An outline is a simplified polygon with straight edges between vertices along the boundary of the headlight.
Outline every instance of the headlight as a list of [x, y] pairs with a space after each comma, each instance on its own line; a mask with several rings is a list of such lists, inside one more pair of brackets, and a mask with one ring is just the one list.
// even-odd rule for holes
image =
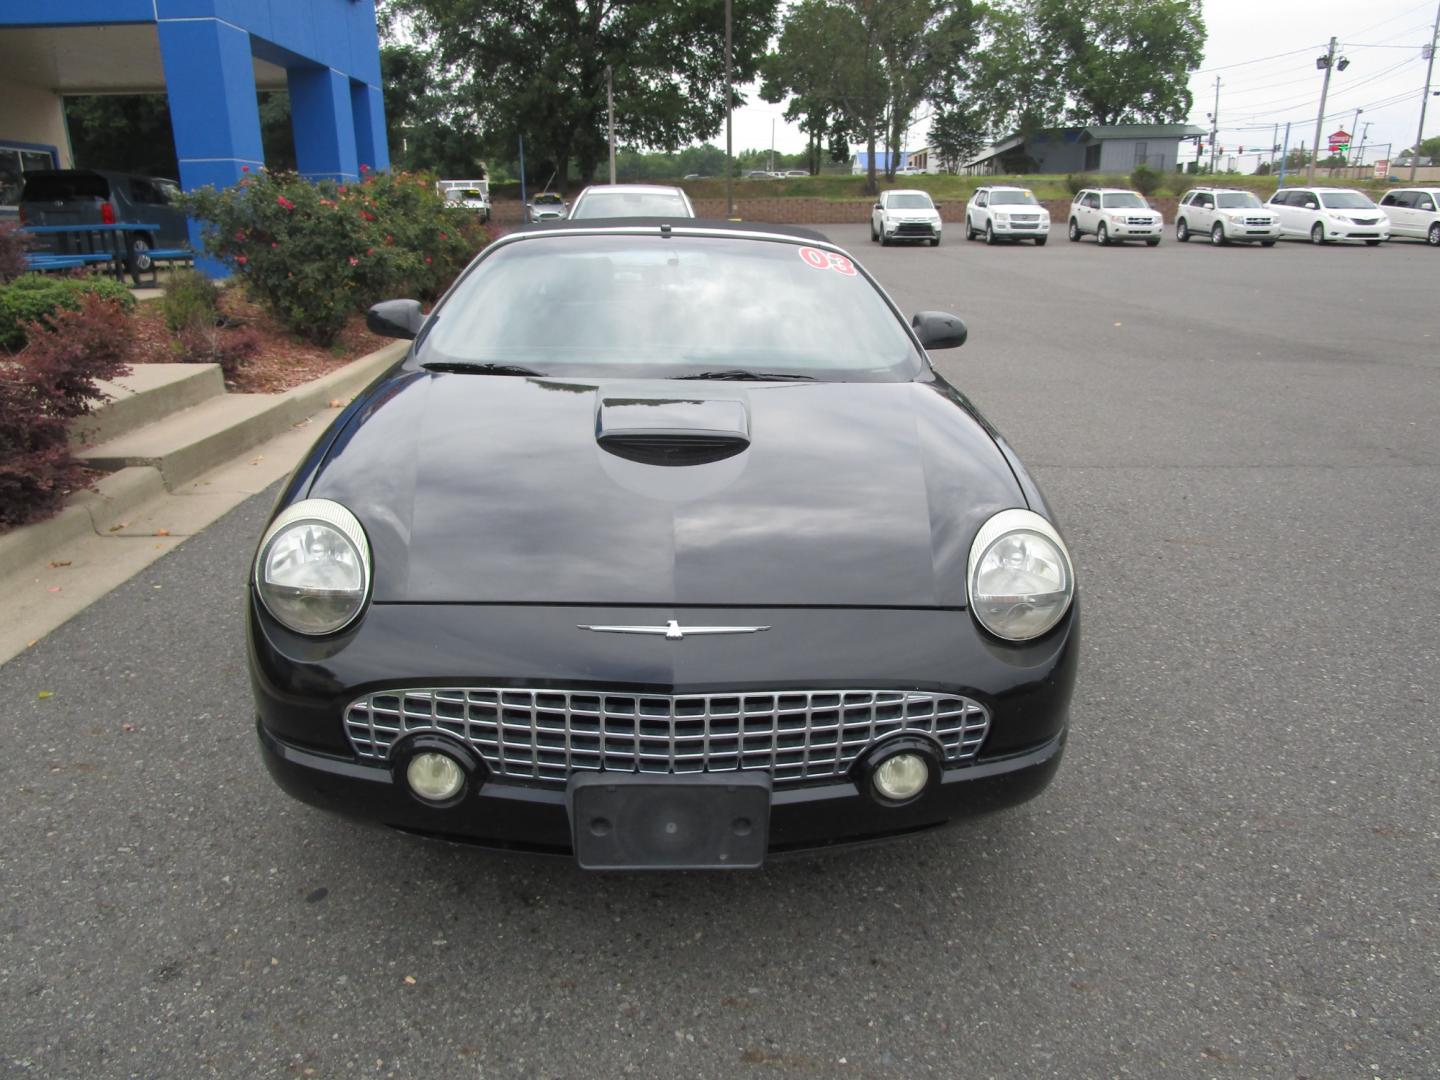
[[290, 506], [277, 517], [263, 536], [255, 566], [255, 586], [266, 611], [291, 630], [308, 635], [330, 634], [345, 627], [361, 613], [368, 595], [371, 575], [368, 543], [358, 520], [341, 504], [325, 499], [308, 499]]
[[1008, 509], [995, 514], [981, 527], [972, 546], [969, 561], [968, 586], [970, 605], [979, 623], [994, 635], [1008, 641], [1024, 641], [1043, 635], [1064, 616], [1073, 598], [1074, 580], [1071, 560], [1062, 538], [1050, 523], [1036, 513], [1023, 509]]

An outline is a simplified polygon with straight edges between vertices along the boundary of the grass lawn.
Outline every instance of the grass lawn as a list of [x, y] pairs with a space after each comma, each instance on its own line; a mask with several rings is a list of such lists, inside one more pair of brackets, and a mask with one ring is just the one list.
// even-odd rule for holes
[[[882, 174], [876, 177], [881, 190], [898, 187], [927, 190], [936, 202], [966, 202], [977, 186], [1001, 184], [1030, 188], [1039, 200], [1068, 200], [1073, 196], [1065, 175], [991, 176], [964, 176], [938, 175], [899, 176], [892, 182], [886, 182]], [[824, 175], [818, 177], [766, 180], [735, 179], [733, 187], [734, 199], [805, 197], [845, 202], [866, 197], [864, 176]], [[1201, 185], [1252, 190], [1263, 199], [1276, 189], [1276, 176], [1223, 175], [1197, 176], [1169, 173], [1163, 175], [1155, 196], [1179, 196], [1192, 187]], [[696, 181], [653, 181], [678, 184], [693, 198], [724, 198], [724, 180], [716, 178]], [[1316, 178], [1319, 185], [1357, 188], [1377, 195], [1393, 185], [1382, 181]], [[1131, 187], [1128, 176], [1096, 173], [1083, 176], [1086, 186]], [[519, 183], [495, 184], [491, 193], [498, 199], [519, 199]], [[1287, 175], [1287, 185], [1304, 184], [1304, 172]]]

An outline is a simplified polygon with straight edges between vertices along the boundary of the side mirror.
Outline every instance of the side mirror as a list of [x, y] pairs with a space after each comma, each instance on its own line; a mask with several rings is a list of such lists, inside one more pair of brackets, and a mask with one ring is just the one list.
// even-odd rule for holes
[[878, 210], [883, 209], [881, 204], [877, 202], [872, 208]]
[[933, 203], [932, 206], [934, 210], [939, 211], [943, 208], [943, 204]]
[[412, 299], [398, 299], [380, 302], [371, 307], [366, 313], [366, 325], [371, 332], [382, 336], [410, 340], [416, 337], [424, 321], [420, 302]]
[[1312, 201], [1310, 201], [1305, 203], [1305, 208], [1312, 210], [1318, 209], [1318, 204]]
[[947, 349], [961, 346], [966, 342], [968, 335], [967, 327], [961, 319], [954, 315], [942, 312], [927, 311], [914, 314], [911, 325], [925, 350]]

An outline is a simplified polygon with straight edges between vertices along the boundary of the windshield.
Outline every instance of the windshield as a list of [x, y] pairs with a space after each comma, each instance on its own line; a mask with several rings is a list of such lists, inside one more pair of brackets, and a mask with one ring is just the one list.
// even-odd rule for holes
[[1217, 205], [1221, 208], [1258, 208], [1263, 205], [1255, 195], [1248, 193], [1222, 193], [1217, 196]]
[[922, 193], [892, 195], [888, 197], [886, 204], [888, 209], [933, 210], [933, 204], [929, 196]]
[[996, 191], [991, 194], [990, 205], [1037, 205], [1037, 200], [1030, 191]]
[[561, 204], [563, 200], [560, 195], [553, 193], [543, 193], [535, 196], [532, 201], [535, 205], [556, 205]]
[[579, 201], [571, 217], [577, 219], [628, 217], [662, 217], [669, 216], [692, 217], [682, 197], [673, 192], [627, 192], [597, 191], [586, 193]]
[[1111, 192], [1102, 194], [1102, 207], [1111, 209], [1148, 208], [1144, 200], [1137, 194], [1130, 192]]
[[420, 364], [489, 363], [519, 365], [551, 376], [673, 378], [731, 369], [799, 375], [826, 381], [908, 381], [922, 371], [920, 357], [903, 325], [875, 287], [842, 256], [790, 242], [646, 234], [627, 236], [554, 236], [505, 245], [483, 260], [455, 286], [416, 352]]
[[106, 199], [110, 197], [109, 184], [105, 177], [94, 173], [76, 172], [57, 172], [48, 174], [33, 174], [26, 176], [22, 202], [60, 202], [64, 201]]
[[1322, 192], [1320, 196], [1322, 205], [1328, 209], [1374, 209], [1375, 205], [1371, 200], [1358, 192], [1344, 191], [1337, 192]]

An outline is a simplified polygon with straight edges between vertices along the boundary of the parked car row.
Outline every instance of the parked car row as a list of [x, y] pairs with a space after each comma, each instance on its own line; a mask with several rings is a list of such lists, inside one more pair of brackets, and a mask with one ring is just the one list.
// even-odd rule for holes
[[[1355, 240], [1374, 247], [1396, 236], [1418, 239], [1440, 248], [1440, 188], [1423, 187], [1392, 189], [1376, 204], [1364, 193], [1351, 189], [1312, 187], [1280, 188], [1264, 203], [1252, 192], [1238, 189], [1199, 187], [1186, 192], [1178, 202], [1174, 238], [1183, 243], [1198, 235], [1217, 247], [1239, 242], [1271, 247], [1281, 238], [1306, 239], [1316, 244]], [[1067, 214], [1067, 236], [1073, 243], [1092, 235], [1101, 246], [1137, 240], [1153, 247], [1161, 243], [1165, 219], [1136, 191], [1114, 188], [1087, 188], [1077, 192]], [[992, 245], [1004, 240], [1031, 240], [1039, 247], [1048, 242], [1051, 216], [1028, 188], [997, 185], [977, 188], [966, 205], [963, 230], [966, 240], [981, 238]], [[882, 193], [871, 209], [871, 239], [886, 244], [904, 239], [939, 244], [943, 230], [939, 209], [924, 191], [897, 189]]]

